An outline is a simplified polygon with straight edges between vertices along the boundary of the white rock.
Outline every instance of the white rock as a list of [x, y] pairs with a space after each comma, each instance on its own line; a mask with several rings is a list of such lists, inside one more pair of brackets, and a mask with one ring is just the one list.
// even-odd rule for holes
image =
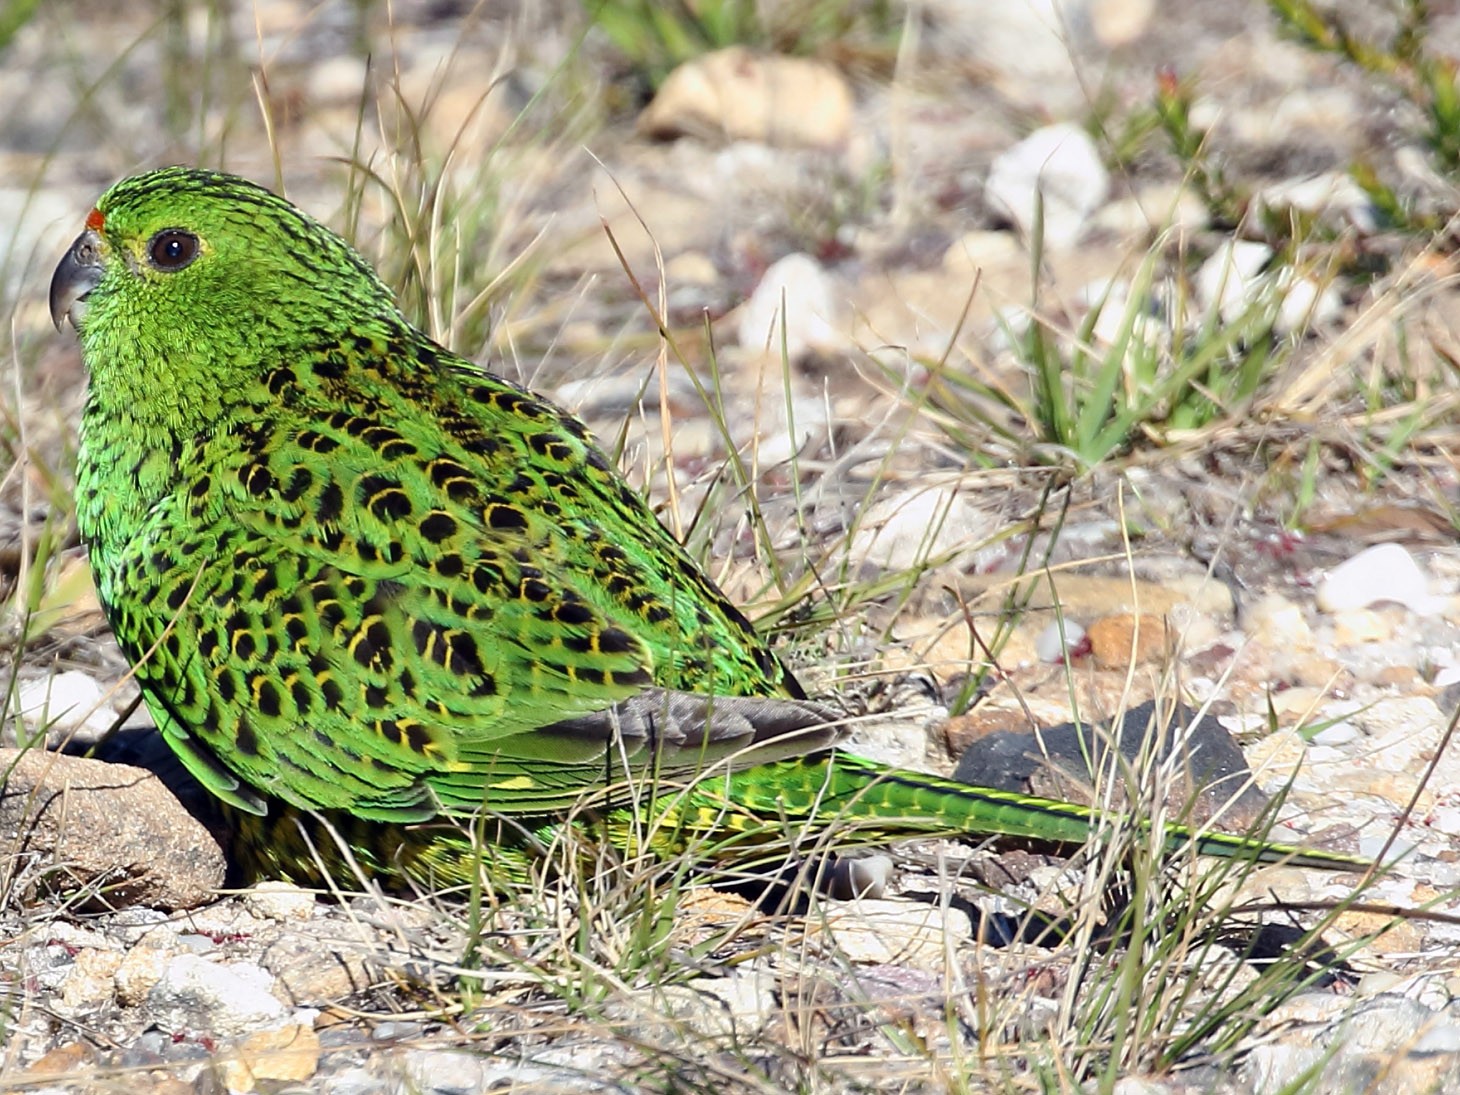
[[852, 962], [881, 965], [887, 963], [904, 964], [923, 968], [942, 969], [947, 961], [972, 934], [971, 920], [962, 909], [906, 901], [860, 899], [847, 902], [827, 902], [825, 919], [838, 949]]
[[838, 344], [836, 294], [831, 277], [815, 259], [806, 254], [795, 253], [778, 260], [766, 272], [741, 311], [737, 328], [740, 346], [748, 350], [767, 352], [779, 359], [783, 349], [782, 322], [784, 317], [784, 346], [786, 358], [794, 361], [812, 349], [832, 349]]
[[[997, 3], [980, 3], [967, 0], [927, 0], [918, 7], [928, 25], [937, 27], [936, 35], [925, 35], [922, 49], [935, 49], [940, 56], [954, 56], [985, 74], [1002, 99], [1049, 114], [1072, 114], [1082, 107], [1088, 112], [1089, 90], [1082, 83], [1072, 59], [1137, 33], [1139, 24], [1118, 10], [1096, 12], [1091, 9], [1111, 7], [1109, 0], [1009, 0]], [[1121, 3], [1116, 8], [1133, 6]]]
[[992, 518], [964, 499], [957, 489], [951, 486], [919, 489], [879, 500], [867, 510], [856, 532], [856, 543], [864, 563], [893, 570], [901, 570], [933, 560], [960, 547], [971, 548], [996, 533]]
[[1069, 651], [1080, 646], [1086, 638], [1086, 629], [1072, 619], [1053, 620], [1041, 630], [1035, 639], [1035, 654], [1042, 663], [1061, 664], [1069, 661]]
[[[690, 1027], [706, 1037], [724, 1037], [729, 1034], [761, 1030], [777, 1014], [776, 995], [778, 978], [765, 962], [753, 962], [749, 966], [735, 969], [726, 977], [696, 979], [688, 986], [697, 995], [697, 1014], [685, 1015]], [[714, 1000], [704, 1000], [708, 995]]]
[[985, 187], [985, 197], [991, 207], [1005, 213], [1027, 235], [1032, 231], [1039, 197], [1043, 198], [1043, 237], [1046, 248], [1065, 249], [1077, 242], [1090, 215], [1104, 203], [1109, 191], [1109, 177], [1093, 140], [1079, 125], [1062, 123], [1039, 129], [994, 159]]
[[409, 1050], [401, 1060], [400, 1069], [404, 1086], [395, 1090], [443, 1095], [462, 1095], [493, 1090], [561, 1090], [562, 1076], [531, 1061], [485, 1056], [467, 1051], [443, 1048], [425, 1048]]
[[1343, 314], [1343, 299], [1332, 281], [1320, 282], [1313, 276], [1286, 266], [1275, 272], [1263, 271], [1274, 255], [1272, 249], [1262, 242], [1232, 239], [1221, 244], [1199, 270], [1196, 279], [1197, 300], [1207, 311], [1216, 310], [1224, 322], [1233, 322], [1266, 299], [1276, 299], [1277, 312], [1273, 320], [1275, 333], [1284, 336], [1331, 324]]
[[1333, 324], [1342, 315], [1344, 307], [1341, 295], [1333, 281], [1320, 283], [1310, 275], [1296, 273], [1290, 268], [1286, 268], [1279, 277], [1278, 284], [1282, 293], [1282, 299], [1274, 325], [1275, 332], [1283, 336]]
[[1100, 352], [1105, 353], [1125, 338], [1124, 353], [1127, 362], [1141, 364], [1156, 360], [1163, 347], [1170, 345], [1170, 332], [1164, 321], [1156, 316], [1144, 313], [1130, 314], [1131, 302], [1124, 300], [1109, 300], [1102, 308], [1092, 331], [1092, 340]]
[[1324, 612], [1337, 613], [1388, 601], [1401, 604], [1420, 615], [1432, 615], [1441, 611], [1445, 603], [1444, 598], [1431, 595], [1428, 578], [1408, 551], [1399, 544], [1387, 543], [1366, 548], [1329, 571], [1320, 584], [1316, 596], [1317, 606]]
[[1451, 837], [1460, 837], [1460, 804], [1452, 803], [1441, 803], [1430, 810], [1425, 817], [1425, 823], [1431, 831]]
[[1153, 345], [1160, 339], [1160, 324], [1152, 324], [1153, 316], [1149, 314], [1154, 304], [1150, 294], [1144, 294], [1135, 301], [1131, 300], [1132, 284], [1125, 278], [1101, 278], [1081, 286], [1075, 297], [1076, 302], [1087, 311], [1097, 312], [1090, 336], [1093, 343], [1102, 348], [1109, 347], [1128, 333], [1135, 342]]
[[105, 692], [99, 682], [84, 672], [74, 670], [23, 682], [17, 690], [16, 709], [24, 723], [33, 730], [47, 729], [54, 733], [71, 733], [83, 731], [93, 734], [103, 733], [116, 721], [117, 713], [104, 699]]
[[309, 65], [306, 87], [306, 92], [312, 107], [358, 103], [362, 91], [368, 84], [368, 67], [364, 58], [352, 54], [317, 58]]
[[317, 908], [315, 895], [289, 883], [276, 880], [265, 880], [243, 894], [242, 899], [245, 908], [253, 915], [261, 918], [282, 921], [311, 919]]
[[1440, 1022], [1439, 1018], [1432, 1009], [1413, 999], [1391, 995], [1360, 1003], [1346, 1017], [1343, 1040], [1343, 1051], [1347, 1053], [1365, 1053], [1392, 1054], [1396, 1047], [1412, 1045], [1416, 1036]]
[[[1377, 857], [1388, 842], [1388, 832], [1376, 834], [1360, 836], [1358, 843], [1358, 855], [1372, 859]], [[1394, 840], [1386, 854], [1385, 863], [1411, 860], [1418, 846], [1414, 841], [1402, 836]]]
[[60, 1000], [54, 1003], [62, 1013], [73, 1017], [93, 1010], [111, 1001], [113, 994], [113, 976], [124, 958], [120, 951], [87, 948], [78, 952], [70, 969], [61, 984]]
[[1100, 208], [1091, 218], [1091, 227], [1125, 238], [1144, 235], [1154, 230], [1172, 229], [1176, 237], [1187, 236], [1206, 228], [1210, 222], [1210, 210], [1206, 203], [1186, 185], [1178, 181], [1154, 183], [1127, 197], [1114, 199]]
[[1094, 37], [1103, 46], [1112, 49], [1127, 45], [1144, 35], [1156, 11], [1156, 0], [1088, 0], [1087, 14]]
[[1270, 649], [1291, 652], [1312, 651], [1315, 647], [1314, 636], [1300, 606], [1278, 593], [1266, 593], [1243, 610], [1243, 626], [1254, 641]]
[[942, 260], [942, 269], [951, 276], [961, 281], [988, 270], [999, 270], [1021, 262], [1027, 264], [1028, 260], [1016, 237], [1010, 231], [982, 229], [966, 233], [953, 241], [944, 253]]
[[332, 1069], [329, 1074], [318, 1078], [320, 1095], [387, 1095], [392, 1090], [381, 1076], [379, 1067], [354, 1066], [336, 1071]]
[[1395, 628], [1386, 614], [1367, 608], [1349, 608], [1334, 613], [1333, 630], [1333, 643], [1340, 647], [1351, 647], [1371, 643], [1387, 642], [1393, 635]]
[[1253, 207], [1277, 212], [1292, 209], [1319, 216], [1326, 215], [1342, 224], [1370, 233], [1377, 230], [1378, 224], [1371, 198], [1348, 173], [1329, 172], [1302, 179], [1283, 180], [1263, 187], [1253, 195]]
[[260, 967], [243, 964], [224, 965], [189, 953], [173, 956], [165, 965], [161, 978], [148, 995], [149, 1011], [158, 1028], [171, 1033], [196, 1032], [225, 1037], [240, 1035], [282, 1021], [287, 1009], [271, 992], [273, 977]]
[[1266, 1095], [1296, 1088], [1311, 1077], [1319, 1073], [1330, 1051], [1315, 1042], [1308, 1041], [1298, 1044], [1291, 1042], [1270, 1043], [1255, 1045], [1244, 1061], [1239, 1074], [1246, 1089]]
[[1202, 706], [1214, 699], [1218, 691], [1217, 683], [1210, 677], [1197, 675], [1185, 679], [1185, 688], [1193, 704], [1197, 706]]
[[125, 1008], [142, 1004], [162, 978], [169, 962], [179, 951], [180, 946], [175, 932], [170, 927], [157, 929], [128, 951], [113, 976], [117, 999]]
[[1331, 724], [1314, 734], [1310, 739], [1311, 744], [1315, 746], [1335, 747], [1343, 745], [1359, 739], [1363, 736], [1359, 728], [1347, 721], [1339, 721]]
[[1273, 256], [1273, 250], [1264, 243], [1238, 239], [1230, 239], [1223, 242], [1201, 266], [1195, 280], [1197, 299], [1206, 311], [1215, 309], [1224, 322], [1234, 322], [1250, 309], [1271, 286], [1262, 276], [1263, 269]]
[[1410, 1052], [1417, 1054], [1455, 1054], [1460, 1051], [1460, 1026], [1452, 1022], [1441, 1021], [1427, 1027], [1415, 1042], [1409, 1046]]

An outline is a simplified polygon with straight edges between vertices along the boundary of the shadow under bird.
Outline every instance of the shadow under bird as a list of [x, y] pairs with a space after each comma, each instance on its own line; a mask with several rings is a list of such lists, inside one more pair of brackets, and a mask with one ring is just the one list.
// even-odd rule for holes
[[[76, 512], [102, 605], [162, 735], [195, 777], [224, 804], [235, 827], [235, 853], [250, 873], [310, 881], [350, 863], [383, 880], [457, 885], [484, 868], [491, 883], [519, 873], [571, 813], [592, 836], [668, 854], [688, 850], [725, 863], [833, 826], [860, 827], [862, 841], [932, 833], [1001, 836], [1082, 844], [1101, 820], [1087, 808], [883, 766], [843, 750], [837, 712], [809, 699], [772, 650], [627, 485], [579, 421], [546, 400], [447, 350], [411, 325], [371, 266], [340, 237], [271, 191], [227, 174], [171, 166], [119, 181], [101, 197], [52, 278], [50, 313], [75, 325], [90, 378], [77, 455]], [[1354, 857], [1167, 825], [1166, 847], [1339, 870], [1365, 865]]]

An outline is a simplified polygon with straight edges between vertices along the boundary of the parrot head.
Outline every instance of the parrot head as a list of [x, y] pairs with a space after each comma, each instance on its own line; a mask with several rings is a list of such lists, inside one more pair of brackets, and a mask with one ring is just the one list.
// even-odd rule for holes
[[57, 266], [50, 285], [49, 309], [58, 329], [68, 318], [79, 334], [94, 393], [114, 407], [136, 406], [140, 400], [173, 418], [211, 412], [230, 384], [303, 346], [369, 330], [373, 319], [395, 326], [403, 321], [390, 293], [371, 268], [342, 238], [267, 189], [233, 175], [172, 166], [128, 178], [110, 188], [86, 217], [84, 229]]

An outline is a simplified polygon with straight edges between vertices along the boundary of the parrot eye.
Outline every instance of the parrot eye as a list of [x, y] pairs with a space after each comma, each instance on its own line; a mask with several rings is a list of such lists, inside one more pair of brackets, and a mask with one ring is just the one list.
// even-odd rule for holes
[[148, 245], [148, 256], [153, 266], [160, 270], [170, 272], [180, 270], [192, 262], [199, 252], [199, 242], [197, 237], [191, 233], [178, 229], [166, 229], [157, 233]]

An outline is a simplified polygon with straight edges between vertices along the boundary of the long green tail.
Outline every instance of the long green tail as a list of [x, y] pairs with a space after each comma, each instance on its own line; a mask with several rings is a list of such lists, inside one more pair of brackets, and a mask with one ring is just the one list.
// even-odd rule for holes
[[[690, 786], [643, 786], [636, 807], [624, 786], [576, 815], [603, 839], [622, 848], [651, 848], [662, 856], [689, 853], [723, 865], [744, 860], [764, 863], [767, 850], [806, 844], [832, 831], [838, 840], [858, 834], [858, 844], [881, 843], [920, 834], [1006, 837], [1067, 846], [1086, 844], [1101, 821], [1099, 812], [1077, 804], [984, 787], [887, 766], [836, 749], [708, 777]], [[265, 818], [230, 811], [236, 850], [249, 875], [318, 883], [327, 874], [352, 887], [354, 869], [384, 880], [404, 877], [426, 886], [463, 885], [480, 869], [497, 886], [527, 877], [534, 850], [552, 843], [562, 818], [436, 821], [409, 826], [372, 822], [339, 813], [312, 815], [276, 805]], [[1358, 871], [1372, 865], [1364, 858], [1172, 824], [1162, 827], [1166, 850], [1320, 869]], [[350, 862], [341, 856], [341, 844], [350, 847]]]
[[[882, 822], [875, 828], [888, 835], [926, 833], [999, 836], [1070, 845], [1087, 843], [1101, 819], [1099, 812], [1085, 806], [969, 784], [912, 771], [891, 768], [848, 753], [838, 752], [759, 765], [728, 776], [727, 798], [747, 813], [768, 817], [837, 819]], [[1200, 854], [1331, 870], [1365, 870], [1372, 862], [1361, 857], [1299, 847], [1172, 824], [1163, 827], [1166, 849], [1172, 853], [1190, 847]]]

